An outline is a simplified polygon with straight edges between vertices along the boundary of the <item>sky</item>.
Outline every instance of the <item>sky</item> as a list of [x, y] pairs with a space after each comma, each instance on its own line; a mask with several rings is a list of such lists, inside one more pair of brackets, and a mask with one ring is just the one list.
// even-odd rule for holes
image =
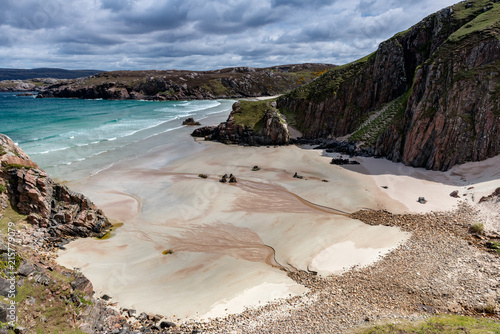
[[341, 65], [362, 57], [376, 50], [379, 43], [408, 28], [430, 14], [459, 1], [457, 0], [242, 0], [81, 0], [76, 1], [58, 0], [2, 0], [0, 15], [0, 68], [23, 68], [54, 67], [70, 69], [126, 70], [163, 69], [207, 70], [238, 66], [266, 67], [276, 65], [315, 62]]

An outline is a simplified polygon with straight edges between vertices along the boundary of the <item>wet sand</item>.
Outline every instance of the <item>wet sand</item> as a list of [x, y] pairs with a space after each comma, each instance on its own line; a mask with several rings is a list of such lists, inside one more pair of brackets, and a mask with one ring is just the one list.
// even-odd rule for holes
[[[172, 162], [164, 157], [171, 152], [160, 148], [138, 159], [119, 164], [84, 180], [69, 182], [71, 188], [89, 195], [110, 218], [125, 223], [107, 240], [81, 239], [71, 243], [66, 250], [60, 252], [59, 263], [71, 268], [78, 267], [92, 282], [97, 292], [110, 294], [120, 306], [150, 313], [158, 313], [177, 319], [204, 319], [242, 311], [246, 307], [279, 298], [302, 294], [308, 290], [292, 280], [286, 274], [287, 270], [312, 270], [322, 275], [337, 274], [354, 265], [368, 264], [407, 239], [408, 235], [395, 228], [370, 226], [346, 217], [347, 213], [363, 208], [382, 208], [386, 205], [384, 196], [372, 196], [379, 191], [374, 182], [367, 183], [355, 173], [330, 165], [328, 159], [315, 152], [293, 146], [276, 148], [249, 148], [194, 141], [189, 137], [181, 144], [187, 152], [194, 152]], [[239, 180], [235, 185], [219, 183], [219, 177], [232, 172]], [[251, 171], [253, 165], [260, 165], [261, 171]], [[208, 179], [198, 178], [199, 173], [208, 174]], [[304, 179], [292, 178], [297, 171]], [[173, 254], [161, 254], [166, 250], [172, 250]]]
[[[174, 321], [192, 319], [203, 320], [243, 311], [245, 307], [259, 305], [275, 299], [304, 294], [308, 290], [288, 277], [287, 271], [301, 270], [317, 272], [321, 276], [340, 274], [354, 266], [369, 265], [408, 239], [411, 235], [395, 227], [371, 226], [350, 218], [348, 214], [361, 209], [386, 209], [392, 212], [424, 212], [439, 208], [443, 210], [456, 206], [460, 200], [448, 196], [453, 189], [466, 189], [473, 180], [463, 181], [464, 176], [454, 170], [445, 175], [407, 167], [380, 159], [356, 158], [363, 164], [349, 167], [329, 165], [332, 155], [292, 146], [274, 148], [226, 146], [218, 143], [194, 141], [189, 135], [191, 129], [184, 128], [171, 133], [168, 138], [159, 138], [157, 147], [134, 159], [120, 162], [97, 174], [69, 182], [70, 187], [89, 196], [111, 219], [125, 223], [107, 240], [81, 239], [73, 242], [60, 252], [58, 262], [70, 268], [77, 267], [91, 280], [98, 295], [105, 293], [113, 297], [120, 307], [135, 309], [139, 312], [163, 314]], [[488, 173], [473, 176], [484, 183], [476, 185], [476, 192], [485, 192], [496, 183]], [[220, 176], [232, 173], [238, 178], [238, 184], [219, 183]], [[415, 200], [424, 195], [429, 202], [423, 206]], [[293, 178], [294, 173], [301, 175], [303, 179]], [[208, 175], [206, 179], [198, 177], [200, 173]], [[258, 164], [260, 171], [251, 171]], [[173, 254], [162, 254], [169, 249]]]

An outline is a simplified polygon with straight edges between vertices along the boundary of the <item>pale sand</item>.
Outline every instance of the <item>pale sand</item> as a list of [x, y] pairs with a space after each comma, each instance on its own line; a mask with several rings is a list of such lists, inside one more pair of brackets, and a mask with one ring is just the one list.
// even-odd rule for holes
[[[346, 168], [330, 165], [328, 157], [321, 156], [321, 152], [301, 149], [294, 146], [274, 148], [248, 148], [210, 143], [195, 143], [188, 137], [180, 149], [192, 154], [173, 161], [167, 158], [171, 152], [160, 147], [139, 159], [122, 163], [80, 182], [70, 182], [71, 188], [89, 195], [111, 218], [123, 221], [124, 225], [108, 240], [80, 239], [67, 246], [68, 250], [60, 252], [59, 263], [69, 267], [79, 267], [91, 280], [96, 290], [110, 294], [120, 306], [150, 313], [159, 313], [177, 319], [204, 319], [242, 311], [244, 307], [304, 293], [307, 289], [293, 282], [279, 267], [318, 271], [320, 275], [337, 274], [355, 265], [368, 265], [410, 237], [398, 229], [381, 226], [370, 226], [344, 216], [343, 212], [353, 212], [362, 208], [383, 209], [401, 212], [414, 209], [446, 208], [435, 204], [433, 194], [443, 186], [440, 182], [422, 180], [412, 176], [413, 170], [382, 160], [361, 159], [363, 165]], [[225, 173], [234, 173], [239, 181], [236, 185], [222, 184], [217, 181]], [[430, 200], [425, 206], [414, 202], [420, 195]], [[446, 190], [438, 197], [447, 202], [450, 191]], [[161, 255], [166, 249], [172, 249], [175, 254]], [[261, 167], [259, 172], [250, 171], [255, 164]], [[207, 179], [198, 178], [199, 173], [209, 174]], [[292, 178], [296, 171], [305, 179]], [[433, 173], [421, 170], [426, 178]], [[379, 175], [363, 174], [367, 170]], [[381, 185], [390, 186], [386, 191]]]
[[[363, 165], [359, 166], [347, 167], [347, 169], [359, 171], [371, 177], [384, 193], [388, 195], [393, 199], [401, 203], [404, 207], [401, 212], [401, 207], [391, 207], [390, 211], [394, 213], [402, 213], [406, 212], [419, 213], [434, 211], [448, 211], [456, 208], [460, 201], [465, 201], [472, 205], [477, 204], [482, 197], [490, 195], [496, 188], [500, 187], [500, 155], [480, 162], [471, 162], [456, 166], [446, 172], [433, 171], [405, 166], [401, 163], [394, 163], [385, 159], [365, 158], [354, 158]], [[459, 190], [459, 199], [449, 196], [454, 190]], [[424, 197], [428, 203], [422, 204], [417, 201], [419, 197]], [[476, 208], [482, 209], [481, 205]], [[382, 188], [384, 185], [387, 189]]]

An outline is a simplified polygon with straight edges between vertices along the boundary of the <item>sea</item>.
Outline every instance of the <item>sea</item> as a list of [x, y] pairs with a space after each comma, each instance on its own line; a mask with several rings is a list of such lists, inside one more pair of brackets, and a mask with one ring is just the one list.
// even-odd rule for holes
[[[56, 179], [62, 181], [94, 175], [122, 161], [135, 158], [150, 151], [161, 144], [171, 144], [180, 138], [176, 135], [176, 131], [186, 128], [181, 122], [190, 116], [199, 121], [219, 122], [226, 118], [235, 100], [172, 101], [113, 100], [54, 99], [38, 99], [33, 96], [18, 96], [18, 93], [0, 93], [0, 132], [8, 136], [20, 147], [43, 169]], [[182, 136], [183, 140], [193, 140], [188, 136]]]

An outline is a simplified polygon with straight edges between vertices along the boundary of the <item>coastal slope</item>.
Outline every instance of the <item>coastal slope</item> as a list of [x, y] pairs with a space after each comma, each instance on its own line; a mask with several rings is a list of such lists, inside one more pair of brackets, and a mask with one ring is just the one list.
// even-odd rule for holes
[[334, 68], [309, 84], [304, 85], [277, 100], [278, 109], [288, 117], [290, 125], [301, 131], [305, 139], [330, 138], [339, 138], [355, 142], [358, 148], [369, 154], [383, 157], [412, 166], [436, 170], [447, 170], [456, 164], [487, 159], [500, 153], [500, 39], [500, 3], [479, 0], [459, 3], [429, 16], [408, 30], [400, 33], [381, 44], [376, 52], [352, 63]]

